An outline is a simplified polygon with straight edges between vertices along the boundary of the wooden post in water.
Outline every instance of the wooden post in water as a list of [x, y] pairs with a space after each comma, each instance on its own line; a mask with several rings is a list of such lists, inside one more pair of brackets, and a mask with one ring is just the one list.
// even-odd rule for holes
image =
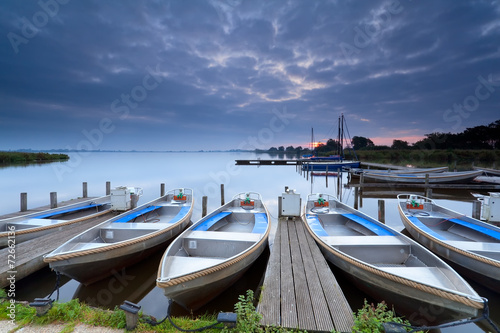
[[362, 172], [360, 175], [359, 186], [360, 184], [359, 189], [359, 194], [361, 197], [362, 193], [362, 189], [364, 181], [364, 175]]
[[385, 224], [385, 200], [380, 199], [379, 201], [378, 199], [378, 219], [380, 222]]
[[20, 211], [23, 212], [27, 211], [27, 194], [26, 192], [22, 192], [20, 195]]
[[326, 173], [325, 178], [326, 184], [326, 188], [328, 188], [328, 163], [326, 166]]
[[220, 185], [221, 191], [221, 206], [225, 204], [224, 191], [224, 184], [222, 184]]
[[82, 193], [83, 191], [82, 196], [83, 198], [87, 198], [88, 196], [88, 191], [87, 182], [83, 182], [82, 185], [83, 189], [82, 187]]
[[165, 183], [161, 183], [160, 186], [160, 195], [161, 197], [165, 195]]
[[202, 199], [202, 217], [206, 216], [207, 214], [207, 208], [208, 198], [207, 196], [203, 196]]
[[476, 219], [480, 219], [481, 217], [481, 203], [479, 200], [475, 200], [474, 202], [473, 200], [472, 213], [472, 217]]
[[359, 187], [355, 187], [354, 190], [354, 209], [358, 209], [358, 203], [359, 191]]
[[106, 195], [110, 195], [111, 193], [111, 185], [110, 181], [107, 181], [106, 184]]
[[432, 189], [430, 188], [426, 188], [425, 196], [430, 199], [432, 199]]
[[53, 208], [57, 208], [57, 192], [50, 192], [50, 206], [51, 210]]

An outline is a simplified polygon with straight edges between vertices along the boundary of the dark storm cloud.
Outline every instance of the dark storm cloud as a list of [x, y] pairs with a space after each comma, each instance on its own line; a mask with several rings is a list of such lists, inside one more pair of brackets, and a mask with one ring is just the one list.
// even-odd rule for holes
[[[0, 126], [2, 130], [0, 149], [74, 147], [92, 130], [97, 130], [104, 119], [112, 124], [95, 149], [228, 149], [236, 147], [269, 126], [277, 111], [291, 114], [285, 130], [276, 130], [268, 146], [306, 143], [312, 126], [325, 137], [342, 111], [347, 117], [351, 133], [390, 143], [394, 138], [415, 139], [438, 129], [452, 132], [497, 120], [500, 101], [500, 48], [500, 3], [493, 1], [408, 1], [404, 0], [356, 1], [256, 1], [234, 0], [190, 1], [72, 1], [62, 0], [16, 1], [3, 1], [0, 11], [1, 48], [0, 55]], [[481, 80], [491, 82], [479, 90], [486, 98], [474, 97]]]

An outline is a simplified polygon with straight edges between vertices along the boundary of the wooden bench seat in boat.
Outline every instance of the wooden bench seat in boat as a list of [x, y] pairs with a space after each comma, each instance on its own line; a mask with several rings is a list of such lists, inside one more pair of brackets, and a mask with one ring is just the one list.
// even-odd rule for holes
[[112, 223], [104, 227], [100, 228], [100, 236], [106, 243], [111, 243], [128, 240], [129, 239], [146, 235], [153, 232], [164, 228], [170, 224], [168, 223], [142, 223], [138, 222], [136, 223]]
[[219, 258], [197, 257], [175, 256], [168, 256], [165, 261], [164, 267], [168, 267], [168, 272], [163, 272], [163, 276], [169, 276], [174, 277], [183, 275], [192, 272], [194, 267], [197, 270], [201, 270], [221, 263], [225, 261], [225, 258]]
[[138, 217], [156, 210], [160, 208], [162, 208], [162, 206], [155, 206], [151, 205], [153, 206], [149, 206], [137, 211], [129, 213], [126, 213], [125, 215], [118, 219], [112, 222], [121, 223], [125, 223], [130, 221]]
[[227, 258], [237, 254], [245, 250], [260, 240], [263, 235], [256, 233], [228, 232], [210, 231], [203, 231], [193, 230], [186, 234], [183, 240], [183, 246], [185, 250], [190, 256], [201, 257], [208, 257]]

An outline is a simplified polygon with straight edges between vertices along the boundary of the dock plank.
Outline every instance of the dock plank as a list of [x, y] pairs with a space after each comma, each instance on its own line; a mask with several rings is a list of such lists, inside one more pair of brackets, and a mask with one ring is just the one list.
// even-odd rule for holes
[[302, 221], [299, 217], [291, 220], [279, 218], [276, 235], [265, 275], [263, 293], [256, 310], [262, 315], [261, 324], [265, 326], [280, 326], [285, 328], [321, 332], [330, 332], [334, 329], [341, 332], [350, 332], [354, 323], [351, 309], [326, 261], [314, 240], [305, 229]]

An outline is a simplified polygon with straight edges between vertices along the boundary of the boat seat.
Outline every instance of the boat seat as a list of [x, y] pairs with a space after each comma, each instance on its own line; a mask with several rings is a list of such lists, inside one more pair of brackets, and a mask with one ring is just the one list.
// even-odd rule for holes
[[177, 215], [170, 220], [169, 223], [176, 223], [178, 222], [186, 216], [189, 212], [191, 207], [189, 206], [183, 206], [177, 214]]
[[130, 221], [138, 217], [161, 208], [163, 206], [153, 206], [153, 205], [144, 208], [140, 210], [131, 212], [130, 213], [126, 213], [120, 218], [112, 222], [122, 223], [125, 223]]
[[103, 206], [105, 204], [89, 204], [89, 205], [77, 207], [69, 208], [67, 209], [50, 212], [43, 214], [35, 216], [35, 218], [41, 219], [57, 215], [64, 214], [72, 212], [76, 212], [81, 210], [85, 210], [90, 208]]
[[392, 236], [328, 236], [320, 238], [329, 245], [334, 246], [352, 245], [354, 244], [361, 247], [366, 246], [389, 245], [408, 245], [409, 243], [400, 237], [396, 237]]
[[316, 215], [307, 214], [306, 217], [307, 222], [312, 230], [316, 235], [320, 237], [324, 237], [329, 236], [328, 234], [322, 226], [318, 216]]
[[231, 214], [233, 212], [221, 212], [207, 219], [193, 229], [194, 230], [206, 231], [216, 223], [225, 217]]
[[255, 223], [252, 233], [257, 233], [261, 234], [266, 232], [268, 225], [267, 214], [265, 213], [256, 213], [254, 214], [255, 218]]
[[472, 223], [455, 218], [451, 218], [453, 219], [449, 219], [449, 221], [476, 231], [498, 240], [500, 240], [500, 232], [490, 229], [487, 228], [480, 225], [476, 225]]
[[193, 230], [186, 234], [183, 240], [183, 246], [185, 250], [190, 256], [199, 257], [211, 257], [228, 258], [237, 254], [245, 250], [259, 241], [262, 237], [262, 235], [257, 233], [206, 231], [199, 231]]
[[160, 272], [162, 277], [171, 278], [191, 273], [196, 270], [196, 271], [204, 269], [221, 263], [226, 260], [222, 258], [195, 257], [175, 256], [168, 256], [165, 261], [163, 267], [167, 267], [164, 271]]
[[341, 215], [359, 224], [373, 232], [377, 235], [382, 236], [393, 236], [396, 234], [394, 234], [390, 231], [383, 228], [383, 227], [379, 226], [372, 222], [360, 216], [351, 213], [347, 214], [343, 214]]
[[473, 241], [447, 241], [446, 243], [457, 248], [475, 252], [478, 251], [496, 252], [500, 253], [500, 243], [477, 242]]
[[437, 233], [428, 227], [420, 221], [417, 217], [413, 216], [406, 216], [416, 227], [427, 233], [435, 238], [436, 238], [440, 240], [446, 240], [446, 238]]
[[103, 240], [108, 243], [113, 243], [122, 241], [126, 241], [132, 238], [140, 237], [152, 233], [165, 227], [165, 224], [157, 223], [153, 224], [149, 223], [144, 223], [141, 222], [137, 223], [113, 223], [109, 226], [104, 227], [100, 228], [100, 235]]
[[456, 287], [445, 274], [442, 270], [437, 267], [406, 267], [381, 267], [380, 269], [398, 276], [401, 276], [414, 281], [428, 285], [440, 287], [444, 289], [453, 289]]

